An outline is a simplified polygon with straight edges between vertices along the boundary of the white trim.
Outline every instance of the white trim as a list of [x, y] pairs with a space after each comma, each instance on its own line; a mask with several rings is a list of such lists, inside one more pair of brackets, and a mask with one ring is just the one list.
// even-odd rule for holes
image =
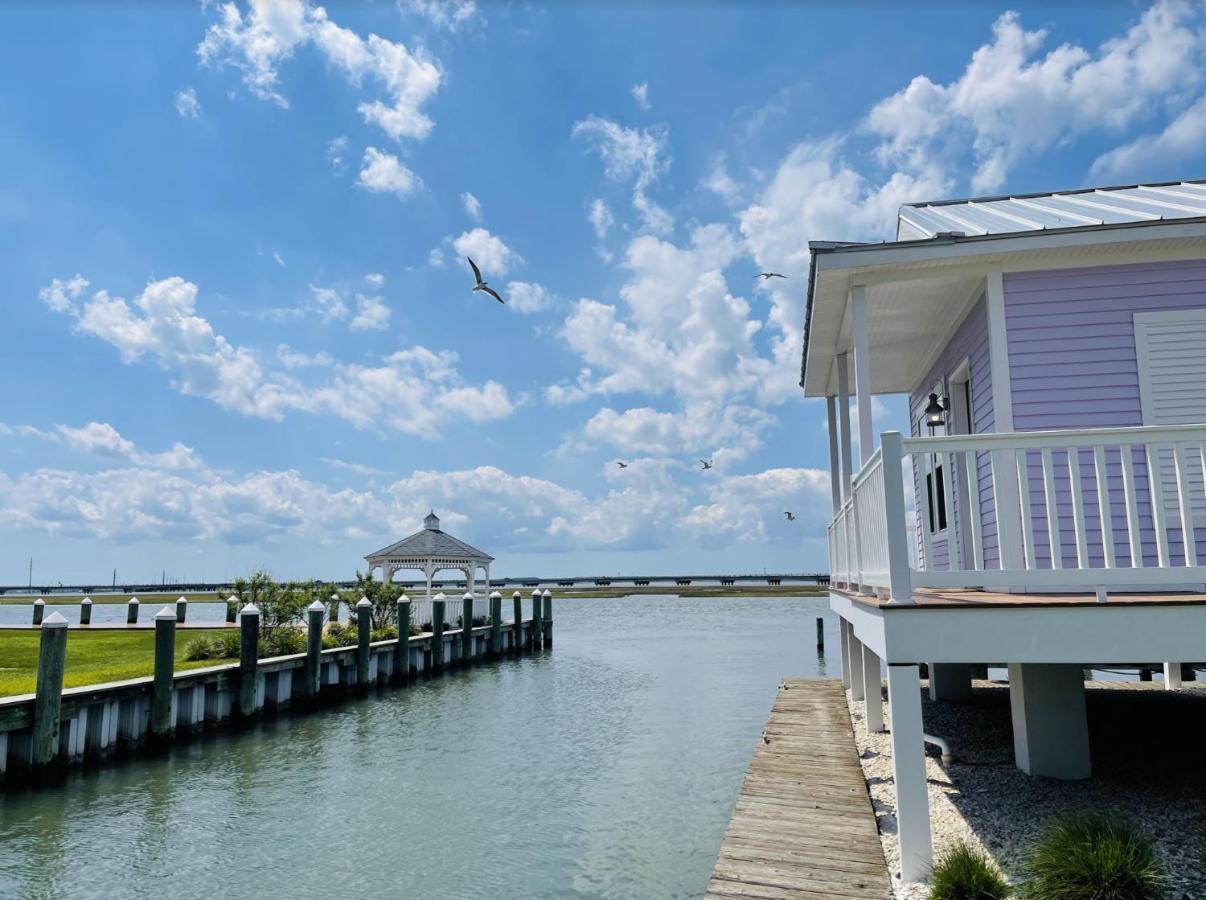
[[915, 572], [913, 576], [914, 587], [953, 588], [979, 588], [1016, 586], [1035, 593], [1045, 587], [1078, 588], [1091, 591], [1099, 587], [1110, 589], [1169, 589], [1174, 586], [1195, 585], [1198, 590], [1206, 589], [1206, 566], [1150, 566], [1138, 568], [1088, 568], [1032, 569], [946, 570]]
[[872, 423], [870, 361], [868, 325], [868, 315], [865, 285], [851, 285], [850, 294], [856, 392], [860, 441], [860, 460], [865, 465], [874, 451]]
[[849, 401], [848, 355], [843, 353], [836, 355], [838, 395], [838, 408], [841, 460], [842, 500], [850, 499], [853, 475]]
[[907, 452], [918, 453], [941, 451], [964, 451], [969, 450], [1066, 448], [1070, 446], [1087, 447], [1097, 444], [1116, 445], [1122, 443], [1138, 444], [1147, 443], [1172, 443], [1182, 441], [1206, 441], [1206, 424], [1178, 426], [1135, 426], [1070, 429], [1001, 433], [978, 433], [971, 436], [923, 438], [904, 438], [904, 448]]
[[[988, 273], [986, 277], [986, 298], [994, 432], [1013, 432], [1011, 380], [1003, 279], [1000, 269]], [[1011, 450], [1003, 450], [993, 461], [994, 482], [993, 487], [998, 549], [1001, 567], [1013, 569], [1020, 568], [1024, 561], [1022, 557], [1022, 529], [1019, 490], [1016, 474], [1016, 454]], [[1013, 477], [999, 477], [1004, 472], [1015, 473]]]

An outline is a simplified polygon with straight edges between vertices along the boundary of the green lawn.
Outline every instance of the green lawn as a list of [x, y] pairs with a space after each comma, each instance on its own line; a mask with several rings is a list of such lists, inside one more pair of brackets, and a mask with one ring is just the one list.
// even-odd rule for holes
[[[71, 687], [129, 679], [153, 674], [154, 629], [84, 631], [69, 628], [65, 677], [65, 687]], [[0, 696], [31, 693], [35, 690], [36, 671], [40, 633], [34, 630], [24, 631], [0, 630]], [[221, 660], [184, 661], [184, 648], [192, 638], [220, 633], [221, 629], [183, 629], [176, 633], [176, 670], [220, 664]]]

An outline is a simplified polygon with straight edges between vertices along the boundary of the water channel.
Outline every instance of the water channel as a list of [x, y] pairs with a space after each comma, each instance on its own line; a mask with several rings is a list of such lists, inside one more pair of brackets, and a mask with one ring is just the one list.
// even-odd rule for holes
[[[277, 719], [245, 734], [208, 737], [161, 759], [79, 774], [60, 786], [0, 798], [0, 896], [18, 898], [335, 898], [688, 898], [702, 895], [745, 770], [783, 674], [815, 674], [815, 618], [825, 607], [823, 599], [658, 597], [558, 601], [555, 650], [426, 681], [311, 716]], [[827, 615], [830, 675], [838, 672], [836, 622]]]

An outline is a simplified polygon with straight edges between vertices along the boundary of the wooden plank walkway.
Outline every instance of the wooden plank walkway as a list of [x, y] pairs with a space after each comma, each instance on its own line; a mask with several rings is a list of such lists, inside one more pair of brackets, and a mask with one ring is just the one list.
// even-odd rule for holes
[[751, 761], [706, 894], [707, 899], [736, 898], [773, 900], [835, 898], [892, 898], [892, 891], [871, 802], [858, 757], [842, 684], [836, 679], [786, 679], [781, 687], [765, 730]]

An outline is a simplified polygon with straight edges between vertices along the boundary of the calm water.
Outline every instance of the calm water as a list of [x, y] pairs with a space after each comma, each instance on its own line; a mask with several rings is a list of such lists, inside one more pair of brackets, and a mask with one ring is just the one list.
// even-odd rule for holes
[[[221, 624], [225, 622], [225, 604], [216, 602], [192, 602], [188, 604], [187, 624]], [[127, 616], [127, 603], [93, 603], [91, 625], [125, 624]], [[0, 605], [0, 625], [31, 625], [33, 606], [27, 605]], [[141, 603], [139, 614], [139, 624], [151, 626], [155, 615], [165, 606], [175, 611], [175, 600], [151, 600]], [[78, 626], [81, 607], [77, 604], [58, 604], [48, 603], [44, 608], [44, 616], [48, 617], [53, 612], [60, 612], [71, 627]]]
[[162, 760], [80, 775], [58, 788], [0, 798], [0, 897], [136, 898], [290, 897], [295, 898], [681, 898], [702, 896], [742, 778], [782, 676], [816, 674], [815, 617], [825, 612], [831, 676], [838, 674], [836, 623], [820, 598], [687, 599], [655, 597], [557, 601], [555, 651], [475, 668], [308, 717], [278, 720], [246, 734], [205, 739]]

